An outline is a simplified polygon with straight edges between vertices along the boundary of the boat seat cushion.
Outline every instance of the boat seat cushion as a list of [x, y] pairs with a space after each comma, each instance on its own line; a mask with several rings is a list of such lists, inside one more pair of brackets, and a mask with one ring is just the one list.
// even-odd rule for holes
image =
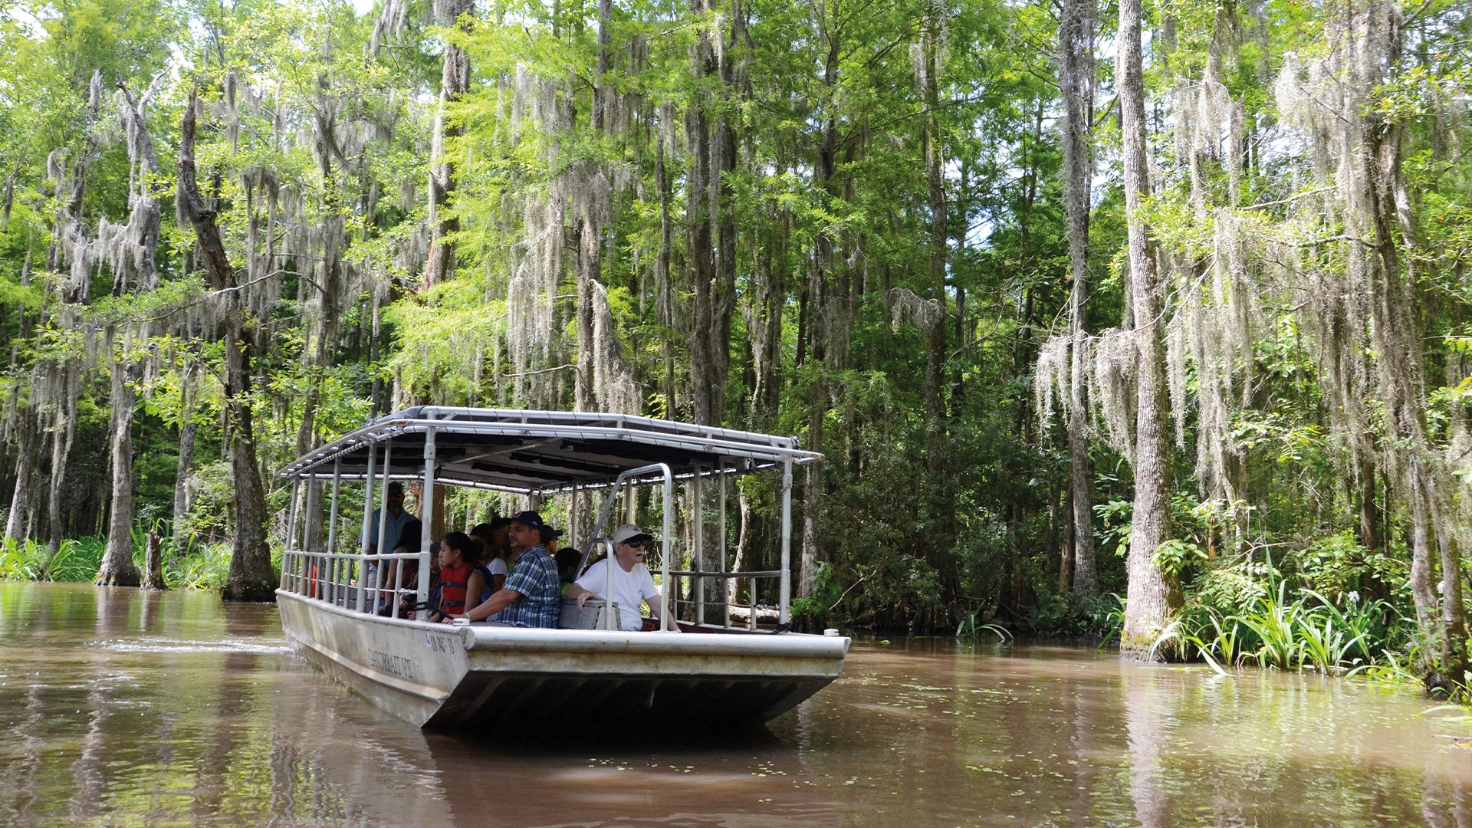
[[603, 613], [606, 609], [613, 613], [613, 629], [620, 629], [619, 607], [616, 602], [609, 609], [602, 599], [590, 598], [580, 610], [575, 599], [563, 599], [558, 627], [564, 629], [584, 629], [588, 630], [605, 628]]

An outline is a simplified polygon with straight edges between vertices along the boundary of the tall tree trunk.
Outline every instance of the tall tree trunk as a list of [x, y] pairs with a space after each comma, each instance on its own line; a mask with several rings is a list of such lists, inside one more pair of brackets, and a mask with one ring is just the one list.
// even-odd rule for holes
[[110, 447], [112, 471], [111, 490], [111, 507], [106, 549], [94, 583], [101, 586], [140, 586], [141, 575], [132, 558], [133, 489], [131, 428], [136, 400], [135, 392], [130, 383], [135, 379], [135, 369], [129, 364], [128, 345], [125, 340], [111, 367], [111, 402], [112, 414]]
[[1358, 534], [1361, 545], [1370, 550], [1379, 549], [1381, 540], [1380, 527], [1382, 522], [1377, 502], [1377, 480], [1375, 464], [1370, 456], [1362, 455], [1359, 461], [1359, 475], [1360, 491], [1358, 500], [1359, 524]]
[[[715, 278], [715, 251], [712, 236], [713, 200], [710, 193], [718, 184], [712, 181], [710, 124], [703, 89], [705, 79], [716, 71], [714, 51], [709, 30], [702, 26], [690, 48], [691, 71], [697, 90], [689, 106], [686, 117], [687, 146], [690, 157], [687, 179], [686, 254], [693, 297], [689, 341], [692, 409], [695, 422], [704, 425], [714, 424], [713, 381], [716, 343], [712, 342], [709, 324], [713, 314], [713, 285]], [[690, 0], [690, 11], [696, 15], [702, 15], [710, 11], [705, 0]]]
[[599, 242], [600, 228], [592, 215], [586, 215], [581, 220], [578, 232], [576, 307], [578, 346], [578, 359], [575, 378], [575, 406], [578, 411], [591, 411], [597, 408], [595, 386], [594, 286], [601, 268], [601, 254]]
[[193, 358], [187, 358], [180, 375], [182, 408], [179, 418], [179, 445], [174, 494], [171, 533], [173, 540], [173, 555], [178, 555], [189, 546], [186, 538], [189, 506], [189, 492], [188, 481], [192, 466], [198, 427], [194, 419], [195, 412], [197, 364]]
[[1087, 358], [1088, 336], [1086, 315], [1092, 162], [1090, 138], [1093, 117], [1095, 0], [1065, 0], [1059, 32], [1060, 52], [1060, 88], [1065, 110], [1062, 135], [1070, 264], [1072, 283], [1069, 311], [1072, 339], [1070, 377], [1070, 414], [1068, 423], [1070, 524], [1068, 534], [1072, 542], [1072, 589], [1080, 595], [1093, 595], [1097, 590], [1092, 512], [1091, 467], [1088, 455], [1089, 440], [1087, 416]]
[[[446, 156], [445, 142], [461, 135], [462, 128], [447, 124], [445, 110], [448, 103], [459, 99], [469, 89], [470, 71], [468, 55], [460, 45], [446, 43], [442, 73], [442, 87], [433, 125], [427, 221], [431, 232], [430, 249], [426, 264], [425, 277], [426, 286], [432, 286], [453, 276], [456, 267], [454, 246], [445, 238], [459, 230], [459, 220], [443, 214], [455, 185], [453, 168]], [[434, 0], [436, 22], [443, 27], [459, 26], [462, 16], [472, 14], [475, 6], [472, 0]]]
[[265, 494], [256, 455], [250, 398], [251, 389], [250, 366], [256, 340], [216, 221], [217, 213], [202, 197], [198, 188], [194, 154], [198, 91], [193, 89], [183, 119], [178, 159], [178, 206], [194, 227], [201, 257], [214, 291], [224, 294], [224, 319], [226, 362], [223, 386], [230, 427], [227, 440], [235, 489], [235, 540], [230, 570], [223, 595], [226, 600], [267, 601], [274, 599], [275, 580], [266, 536], [268, 523]]
[[38, 429], [34, 415], [28, 407], [17, 407], [15, 418], [15, 428], [17, 448], [17, 459], [14, 486], [5, 528], [4, 539], [17, 542], [25, 539], [26, 513], [31, 508], [33, 477], [35, 467], [34, 446]]
[[[818, 452], [823, 450], [825, 416], [830, 404], [829, 376], [835, 360], [842, 361], [845, 356], [834, 353], [831, 334], [838, 311], [829, 282], [835, 266], [834, 239], [830, 231], [817, 234], [805, 292], [810, 312], [805, 331], [800, 317], [799, 339], [805, 333], [814, 365], [810, 372], [812, 377], [808, 409], [808, 450]], [[817, 522], [825, 497], [823, 474], [816, 463], [806, 468], [802, 502], [803, 520], [798, 578], [798, 597], [811, 597], [816, 566], [821, 554]], [[814, 186], [817, 191], [833, 195], [838, 142], [836, 112], [830, 111], [825, 115], [814, 168]], [[841, 45], [836, 35], [830, 34], [825, 59], [824, 81], [830, 101], [836, 97], [840, 66]]]
[[[690, 67], [697, 89], [687, 112], [686, 129], [690, 160], [687, 189], [687, 251], [693, 296], [689, 342], [693, 416], [698, 424], [717, 425], [723, 422], [726, 381], [729, 373], [729, 334], [735, 294], [735, 226], [728, 183], [723, 174], [734, 170], [736, 139], [728, 118], [711, 114], [731, 97], [735, 70], [720, 58], [726, 51], [716, 43], [721, 33], [702, 26], [690, 48]], [[711, 101], [703, 90], [704, 78], [719, 77], [722, 101]], [[736, 3], [731, 18], [733, 40], [741, 36], [744, 13]], [[709, 0], [690, 0], [690, 10], [699, 16], [711, 11]]]
[[[601, 276], [601, 242], [602, 228], [593, 208], [577, 218], [576, 302], [575, 313], [577, 325], [578, 355], [574, 389], [576, 410], [583, 411], [595, 410], [598, 406], [595, 384], [595, 284]], [[606, 116], [610, 107], [607, 80], [610, 57], [611, 31], [611, 0], [598, 0], [597, 50], [592, 104], [590, 114], [590, 129], [595, 136], [606, 129]], [[606, 198], [607, 194], [600, 191], [594, 198]], [[584, 186], [602, 187], [599, 183]]]
[[927, 465], [930, 475], [928, 506], [933, 528], [928, 539], [928, 556], [940, 579], [941, 607], [951, 607], [960, 590], [959, 575], [951, 547], [955, 529], [955, 500], [941, 482], [948, 478], [947, 465], [949, 439], [944, 392], [947, 355], [947, 304], [946, 283], [949, 235], [940, 114], [939, 78], [943, 69], [943, 51], [940, 41], [944, 24], [942, 7], [934, 5], [932, 15], [925, 23], [922, 45], [925, 68], [923, 87], [925, 106], [923, 153], [926, 170], [930, 218], [929, 239], [928, 298], [932, 305], [928, 329], [924, 388]]
[[[660, 215], [660, 245], [655, 262], [655, 314], [660, 323], [672, 331], [677, 328], [674, 307], [674, 288], [671, 269], [674, 232], [674, 221], [672, 213], [672, 186], [667, 157], [674, 155], [674, 110], [667, 105], [658, 108], [659, 125], [656, 135], [655, 173]], [[672, 336], [665, 335], [662, 339], [664, 374], [662, 379], [666, 418], [675, 419], [676, 395]]]
[[1168, 402], [1164, 360], [1161, 287], [1158, 277], [1153, 245], [1142, 211], [1149, 189], [1141, 39], [1141, 0], [1120, 0], [1116, 73], [1121, 113], [1123, 172], [1126, 208], [1133, 331], [1138, 360], [1133, 519], [1128, 557], [1128, 594], [1120, 651], [1130, 657], [1145, 657], [1179, 604], [1178, 592], [1151, 560], [1155, 549], [1169, 538], [1169, 501], [1172, 482], [1169, 463]]
[[54, 417], [52, 431], [51, 465], [48, 491], [47, 516], [48, 544], [49, 555], [54, 557], [59, 551], [63, 533], [61, 509], [63, 485], [66, 479], [65, 471], [74, 439], [76, 419], [75, 413], [80, 392], [76, 366], [66, 363], [51, 368], [60, 376], [58, 383], [61, 389], [59, 396], [54, 401]]
[[928, 331], [924, 391], [928, 466], [932, 473], [939, 473], [944, 467], [946, 439], [945, 405], [943, 389], [946, 354], [946, 334], [945, 317], [947, 306], [945, 286], [948, 232], [943, 172], [943, 150], [940, 137], [938, 76], [941, 66], [939, 40], [940, 20], [932, 19], [926, 23], [923, 45], [926, 68], [924, 79], [925, 117], [923, 151], [926, 168], [930, 215], [931, 219], [928, 291], [933, 308]]
[[[1426, 415], [1423, 342], [1417, 274], [1412, 257], [1402, 257], [1399, 247], [1414, 248], [1414, 231], [1403, 169], [1403, 125], [1374, 107], [1361, 108], [1364, 201], [1369, 207], [1375, 248], [1371, 267], [1373, 331], [1376, 348], [1379, 384], [1403, 473], [1411, 506], [1412, 592], [1421, 631], [1438, 643], [1437, 664], [1427, 664], [1429, 685], [1461, 684], [1468, 668], [1467, 635], [1459, 549], [1451, 528], [1443, 521], [1443, 486], [1440, 460], [1432, 455]], [[1384, 71], [1397, 67], [1403, 50], [1403, 20], [1398, 5], [1373, 3], [1361, 17], [1366, 44], [1362, 62], [1355, 67], [1358, 91], [1368, 99], [1385, 80]], [[1441, 595], [1434, 585], [1437, 563], [1441, 566]]]
[[[1351, 47], [1346, 87], [1353, 97], [1348, 107], [1351, 144], [1359, 147], [1359, 156], [1352, 159], [1361, 190], [1358, 196], [1369, 215], [1351, 211], [1347, 216], [1348, 233], [1373, 239], [1367, 266], [1378, 389], [1389, 429], [1386, 479], [1397, 476], [1411, 513], [1411, 589], [1420, 631], [1437, 646], [1427, 654], [1425, 668], [1428, 687], [1444, 689], [1463, 682], [1468, 666], [1466, 617], [1462, 599], [1461, 556], [1453, 530], [1446, 521], [1447, 483], [1444, 462], [1432, 450], [1426, 410], [1424, 334], [1415, 257], [1401, 253], [1415, 248], [1415, 229], [1404, 174], [1403, 122], [1366, 102], [1376, 99], [1382, 86], [1398, 70], [1404, 46], [1404, 19], [1397, 3], [1371, 1], [1344, 22]], [[1362, 538], [1373, 536], [1374, 517], [1362, 517]], [[1361, 510], [1373, 509], [1372, 492]], [[1438, 563], [1441, 569], [1440, 589], [1436, 584]]]

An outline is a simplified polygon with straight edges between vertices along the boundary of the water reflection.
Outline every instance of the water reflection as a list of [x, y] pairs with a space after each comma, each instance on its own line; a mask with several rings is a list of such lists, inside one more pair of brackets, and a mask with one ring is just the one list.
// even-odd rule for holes
[[942, 639], [856, 646], [841, 681], [772, 724], [764, 739], [716, 746], [485, 746], [415, 729], [377, 712], [287, 651], [271, 606], [222, 607], [213, 595], [0, 584], [0, 818], [0, 825], [110, 824], [417, 826], [544, 825], [851, 826], [930, 825], [1416, 825], [1472, 827], [1472, 731], [1437, 715], [1420, 716], [1430, 705], [1415, 696], [1357, 682], [1265, 673], [1220, 677], [1199, 668], [1130, 665], [1088, 649], [960, 647]]

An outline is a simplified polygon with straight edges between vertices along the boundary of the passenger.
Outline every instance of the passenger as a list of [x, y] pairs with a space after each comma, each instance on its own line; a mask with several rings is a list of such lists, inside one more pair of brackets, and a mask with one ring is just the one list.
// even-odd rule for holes
[[[403, 509], [404, 491], [402, 483], [391, 480], [386, 490], [387, 519], [383, 518], [383, 509], [375, 509], [371, 514], [368, 530], [364, 539], [369, 556], [379, 555], [380, 520], [384, 520], [383, 527], [384, 551], [395, 550], [406, 523], [417, 518]], [[378, 562], [369, 562], [365, 585], [372, 586], [375, 578], [382, 578], [379, 585], [391, 588], [393, 571], [389, 567], [381, 576]], [[376, 606], [380, 612], [389, 605], [386, 601], [379, 601]]]
[[559, 573], [559, 578], [564, 596], [566, 596], [568, 588], [577, 578], [577, 570], [581, 562], [582, 554], [579, 550], [572, 548], [558, 550], [554, 556]]
[[[388, 483], [386, 498], [388, 518], [384, 527], [384, 548], [391, 551], [398, 545], [398, 541], [406, 522], [418, 519], [403, 508], [404, 492], [402, 483], [395, 481]], [[366, 538], [368, 555], [376, 555], [380, 552], [378, 546], [382, 509], [375, 509], [372, 513]]]
[[564, 534], [563, 530], [555, 529], [549, 526], [544, 526], [540, 531], [540, 539], [547, 553], [555, 558], [559, 549], [559, 538]]
[[439, 555], [440, 571], [440, 593], [438, 610], [444, 617], [464, 614], [467, 604], [480, 604], [491, 596], [490, 574], [478, 559], [478, 545], [462, 532], [452, 532], [447, 535], [440, 545]]
[[507, 535], [512, 551], [517, 554], [514, 567], [503, 588], [490, 596], [488, 600], [470, 609], [464, 616], [472, 621], [487, 620], [493, 623], [510, 626], [545, 628], [557, 628], [561, 605], [561, 591], [555, 562], [540, 543], [540, 531], [544, 524], [539, 514], [533, 511], [524, 511], [513, 517]]
[[[417, 591], [419, 566], [417, 559], [396, 559], [384, 567], [384, 581], [379, 586], [383, 589], [393, 589], [397, 583], [403, 590]], [[418, 553], [422, 537], [422, 523], [416, 518], [412, 518], [403, 525], [396, 543], [392, 551], [399, 554]], [[411, 596], [400, 596], [400, 613], [404, 616], [412, 616], [415, 602]], [[386, 600], [379, 603], [385, 608], [390, 603]], [[431, 561], [431, 572], [435, 567], [435, 563]], [[397, 572], [402, 572], [402, 578], [398, 579]]]
[[[612, 602], [620, 608], [620, 627], [626, 631], [639, 631], [644, 627], [639, 608], [645, 601], [649, 604], [652, 618], [659, 619], [662, 615], [661, 597], [644, 562], [646, 545], [653, 538], [633, 524], [623, 524], [613, 533], [614, 559], [618, 564], [613, 571]], [[604, 598], [609, 563], [606, 558], [590, 566], [567, 590], [566, 597], [576, 599], [581, 610], [590, 598]]]
[[507, 564], [501, 552], [505, 534], [504, 529], [498, 535], [492, 524], [481, 523], [472, 528], [470, 534], [471, 538], [480, 544], [480, 560], [485, 565], [491, 576], [493, 592], [502, 588], [509, 573]]

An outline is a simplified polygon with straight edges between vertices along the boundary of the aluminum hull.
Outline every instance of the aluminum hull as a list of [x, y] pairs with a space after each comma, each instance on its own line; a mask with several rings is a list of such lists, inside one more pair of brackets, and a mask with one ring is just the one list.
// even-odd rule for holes
[[656, 729], [687, 733], [742, 727], [762, 723], [797, 705], [839, 676], [849, 639], [788, 633], [780, 635], [739, 633], [690, 634], [458, 627], [369, 616], [281, 589], [277, 594], [285, 634], [295, 649], [334, 677], [385, 710], [418, 726], [457, 731], [585, 734]]

